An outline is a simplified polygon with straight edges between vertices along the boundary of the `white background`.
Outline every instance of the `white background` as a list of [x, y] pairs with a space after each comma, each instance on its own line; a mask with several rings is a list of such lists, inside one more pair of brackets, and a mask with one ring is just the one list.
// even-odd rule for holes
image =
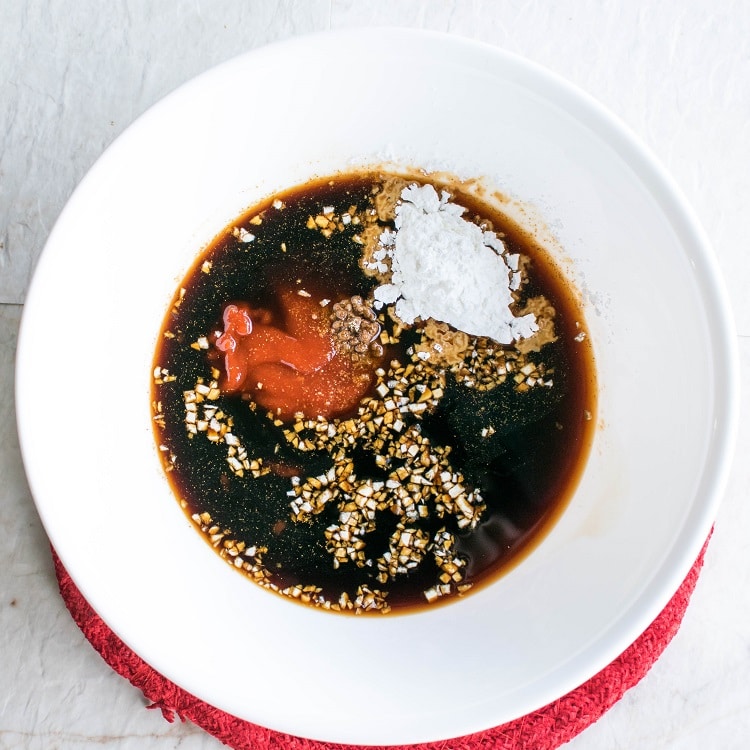
[[[221, 745], [190, 724], [166, 724], [159, 711], [146, 711], [143, 696], [108, 668], [79, 632], [59, 597], [47, 542], [32, 503], [22, 467], [14, 421], [13, 366], [18, 326], [31, 273], [54, 221], [75, 186], [109, 143], [136, 117], [173, 88], [215, 64], [261, 44], [312, 31], [358, 26], [395, 25], [447, 31], [488, 42], [529, 58], [568, 78], [610, 108], [651, 148], [676, 179], [708, 232], [726, 279], [736, 321], [744, 385], [750, 371], [750, 265], [746, 203], [750, 197], [750, 3], [746, 0], [608, 0], [445, 1], [409, 0], [224, 0], [212, 1], [122, 0], [110, 3], [70, 0], [1, 0], [0, 5], [0, 749], [35, 748], [211, 749]], [[743, 401], [737, 458], [699, 583], [678, 635], [645, 679], [595, 725], [566, 746], [572, 750], [656, 748], [695, 750], [747, 748], [750, 734], [750, 506], [747, 502], [750, 410]], [[357, 71], [342, 70], [339, 80], [320, 82], [322, 96], [346, 97], [358, 91]], [[61, 393], [57, 430], [81, 407]], [[656, 321], [654, 335], [665, 335], [669, 323]]]

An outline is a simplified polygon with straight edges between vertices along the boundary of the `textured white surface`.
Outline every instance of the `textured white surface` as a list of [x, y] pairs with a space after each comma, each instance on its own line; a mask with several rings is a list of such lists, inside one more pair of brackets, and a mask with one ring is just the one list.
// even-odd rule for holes
[[[166, 724], [158, 711], [145, 711], [142, 696], [106, 666], [78, 631], [59, 598], [46, 543], [23, 474], [14, 423], [13, 362], [18, 324], [31, 271], [55, 219], [77, 182], [115, 136], [154, 101], [207, 67], [260, 44], [307, 31], [363, 25], [400, 25], [449, 31], [501, 46], [549, 67], [599, 99], [635, 131], [667, 166], [695, 208], [712, 241], [727, 280], [737, 324], [744, 383], [750, 372], [750, 272], [743, 201], [750, 192], [750, 6], [745, 0], [617, 1], [576, 0], [515, 2], [384, 0], [379, 2], [304, 0], [293, 2], [222, 0], [209, 3], [136, 0], [106, 7], [92, 1], [4, 0], [0, 7], [0, 552], [0, 748], [215, 748], [220, 744], [189, 724]], [[750, 558], [747, 553], [750, 512], [744, 493], [750, 484], [748, 406], [744, 401], [737, 459], [700, 580], [679, 634], [646, 678], [599, 722], [568, 745], [571, 750], [653, 748], [681, 750], [746, 748], [750, 732]], [[340, 92], [345, 97], [353, 74], [342, 70]]]

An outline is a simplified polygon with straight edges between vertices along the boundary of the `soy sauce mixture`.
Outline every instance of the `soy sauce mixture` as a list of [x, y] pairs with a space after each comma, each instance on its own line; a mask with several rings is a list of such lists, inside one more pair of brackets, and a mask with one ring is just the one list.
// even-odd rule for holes
[[[374, 303], [373, 292], [388, 277], [379, 261], [370, 263], [383, 230], [392, 227], [393, 178], [364, 171], [304, 185], [258, 205], [223, 231], [198, 259], [185, 278], [164, 321], [154, 361], [153, 407], [156, 439], [172, 488], [188, 516], [225, 561], [265, 588], [313, 606], [341, 612], [398, 611], [452, 600], [505, 571], [540, 539], [565, 506], [583, 468], [593, 432], [595, 380], [592, 352], [576, 300], [542, 251], [513, 224], [473, 196], [451, 189], [453, 200], [466, 208], [466, 218], [492, 229], [523, 262], [523, 283], [517, 293], [517, 311], [533, 308], [549, 322], [548, 337], [537, 347], [501, 346], [489, 339], [461, 334], [437, 320], [402, 325], [389, 306]], [[403, 185], [426, 182], [424, 175]]]

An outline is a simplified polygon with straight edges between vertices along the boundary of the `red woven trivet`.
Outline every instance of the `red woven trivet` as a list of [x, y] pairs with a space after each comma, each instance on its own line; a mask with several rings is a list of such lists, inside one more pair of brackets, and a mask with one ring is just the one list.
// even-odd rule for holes
[[[706, 543], [690, 572], [672, 599], [652, 624], [633, 644], [608, 666], [583, 685], [538, 711], [496, 728], [450, 741], [408, 746], [413, 750], [555, 750], [595, 722], [649, 671], [678, 630], [703, 564]], [[138, 688], [151, 703], [150, 708], [158, 708], [169, 723], [176, 717], [187, 719], [235, 750], [352, 750], [357, 746], [328, 744], [300, 738], [266, 729], [220, 711], [183, 690], [154, 670], [126, 646], [97, 615], [78, 590], [53, 550], [53, 558], [61, 594], [74, 619], [86, 637], [111, 668]]]

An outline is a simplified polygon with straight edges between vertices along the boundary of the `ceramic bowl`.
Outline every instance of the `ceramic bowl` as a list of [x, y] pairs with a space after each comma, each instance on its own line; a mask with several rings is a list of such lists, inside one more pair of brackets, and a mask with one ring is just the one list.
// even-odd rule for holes
[[[400, 30], [371, 29], [297, 38], [242, 55], [189, 82], [145, 113], [108, 148], [72, 196], [49, 238], [29, 291], [17, 353], [17, 409], [23, 456], [33, 496], [54, 548], [86, 599], [125, 643], [162, 674], [208, 703], [251, 722], [304, 737], [344, 743], [389, 744], [445, 739], [499, 725], [543, 706], [581, 684], [617, 657], [649, 625], [681, 583], [709, 533], [725, 483], [735, 428], [737, 368], [727, 304], [707, 239], [674, 184], [643, 146], [600, 105], [553, 74], [501, 50], [449, 36]], [[582, 296], [596, 356], [599, 388], [596, 438], [582, 479], [564, 514], [532, 553], [498, 581], [453, 604], [409, 615], [355, 618], [314, 611], [268, 593], [233, 572], [206, 546], [180, 509], [161, 470], [150, 424], [151, 361], [162, 318], [178, 283], [204, 245], [247, 206], [278, 190], [361, 163], [398, 163], [480, 177], [519, 203]]]

